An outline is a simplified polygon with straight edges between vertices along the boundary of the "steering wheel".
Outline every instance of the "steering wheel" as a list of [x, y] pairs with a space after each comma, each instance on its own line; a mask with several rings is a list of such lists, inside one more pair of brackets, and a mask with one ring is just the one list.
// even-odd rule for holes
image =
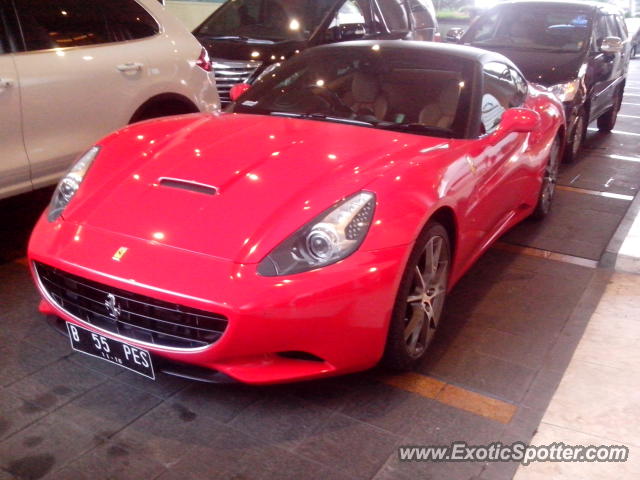
[[321, 98], [331, 109], [333, 111], [347, 113], [350, 117], [356, 114], [335, 92], [328, 88], [315, 85], [308, 85], [301, 88], [301, 91], [308, 91], [317, 97]]

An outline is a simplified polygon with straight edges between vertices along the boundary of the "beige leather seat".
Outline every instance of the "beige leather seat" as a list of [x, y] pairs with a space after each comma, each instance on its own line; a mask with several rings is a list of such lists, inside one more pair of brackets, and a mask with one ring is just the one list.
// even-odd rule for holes
[[459, 89], [458, 82], [449, 83], [449, 84], [443, 88], [439, 97], [424, 107], [419, 114], [419, 123], [430, 126], [445, 128], [451, 128], [457, 109], [459, 97]]
[[362, 73], [356, 73], [352, 80], [351, 91], [345, 95], [344, 101], [357, 115], [373, 115], [379, 120], [383, 120], [387, 114], [388, 106], [388, 101], [385, 95], [377, 81], [369, 76]]

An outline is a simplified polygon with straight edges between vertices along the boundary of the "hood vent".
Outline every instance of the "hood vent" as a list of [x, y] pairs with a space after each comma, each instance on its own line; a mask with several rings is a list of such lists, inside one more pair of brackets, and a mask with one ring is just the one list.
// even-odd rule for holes
[[193, 181], [166, 177], [160, 177], [159, 180], [159, 185], [165, 187], [181, 189], [203, 194], [210, 195], [215, 195], [219, 192], [217, 187], [208, 185]]

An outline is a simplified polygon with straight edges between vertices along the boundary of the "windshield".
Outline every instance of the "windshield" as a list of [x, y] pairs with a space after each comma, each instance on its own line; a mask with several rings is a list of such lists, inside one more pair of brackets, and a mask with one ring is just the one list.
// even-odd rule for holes
[[541, 5], [510, 5], [501, 8], [497, 8], [478, 19], [463, 38], [464, 43], [486, 48], [513, 48], [531, 50], [566, 52], [579, 52], [588, 46], [590, 35], [590, 12], [584, 9], [565, 7], [561, 8], [545, 6], [545, 10], [540, 12]]
[[281, 67], [262, 76], [239, 100], [231, 109], [236, 112], [298, 117], [429, 135], [448, 137], [460, 137], [464, 133], [471, 87], [470, 81], [473, 64], [469, 61], [428, 51], [398, 47], [364, 46], [344, 46], [307, 51], [286, 63]]
[[238, 39], [262, 39], [276, 42], [290, 40], [300, 41], [308, 39], [336, 3], [336, 0], [229, 0], [221, 7], [196, 30], [195, 34], [213, 37], [234, 37]]

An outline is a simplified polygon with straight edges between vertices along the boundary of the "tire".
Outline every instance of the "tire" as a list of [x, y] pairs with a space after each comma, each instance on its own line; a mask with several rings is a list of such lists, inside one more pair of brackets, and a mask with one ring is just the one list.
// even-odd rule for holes
[[614, 128], [616, 123], [618, 113], [620, 109], [622, 101], [623, 93], [622, 89], [620, 89], [615, 98], [612, 107], [605, 113], [598, 118], [597, 123], [598, 128], [600, 132], [607, 133], [611, 132]]
[[574, 124], [574, 128], [571, 132], [570, 137], [565, 147], [563, 161], [566, 163], [573, 163], [578, 157], [585, 136], [587, 124], [587, 115], [584, 109], [579, 112], [579, 113]]
[[444, 306], [451, 262], [451, 252], [449, 236], [445, 228], [439, 222], [431, 221], [426, 226], [415, 244], [406, 266], [397, 294], [390, 322], [387, 340], [382, 365], [395, 371], [406, 371], [411, 369], [426, 356], [429, 347], [440, 323]]
[[197, 113], [198, 109], [194, 106], [183, 102], [171, 101], [164, 101], [141, 107], [135, 114], [134, 114], [129, 123], [134, 123], [167, 116]]
[[550, 211], [555, 191], [560, 161], [560, 157], [561, 141], [560, 137], [556, 137], [552, 144], [547, 165], [544, 172], [542, 183], [536, 206], [532, 214], [532, 219], [540, 220], [546, 217]]

